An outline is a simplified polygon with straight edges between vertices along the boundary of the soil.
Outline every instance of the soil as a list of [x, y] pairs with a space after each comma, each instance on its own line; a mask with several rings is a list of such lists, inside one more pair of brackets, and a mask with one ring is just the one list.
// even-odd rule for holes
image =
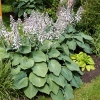
[[89, 71], [84, 71], [84, 73], [81, 78], [82, 78], [82, 81], [86, 83], [91, 82], [91, 80], [95, 79], [96, 77], [100, 75], [100, 57], [98, 57], [95, 55], [90, 56], [92, 57], [95, 63], [95, 68], [97, 69]]

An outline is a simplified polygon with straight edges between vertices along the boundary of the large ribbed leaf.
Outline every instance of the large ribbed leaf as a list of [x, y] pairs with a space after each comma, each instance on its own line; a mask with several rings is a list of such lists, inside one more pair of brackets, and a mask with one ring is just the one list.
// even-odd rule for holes
[[78, 84], [78, 85], [82, 85], [83, 84], [82, 79], [81, 79], [79, 74], [75, 72], [73, 74], [74, 78]]
[[59, 90], [57, 95], [56, 95], [51, 92], [51, 94], [50, 94], [52, 98], [52, 100], [64, 100], [64, 96], [62, 91], [60, 90]]
[[11, 74], [14, 75], [15, 75], [19, 73], [21, 69], [20, 66], [15, 67], [17, 68], [11, 68]]
[[54, 75], [59, 76], [59, 75], [61, 71], [61, 67], [60, 63], [56, 60], [50, 60], [49, 65], [48, 66], [50, 71], [53, 72]]
[[79, 88], [79, 86], [77, 82], [74, 77], [73, 77], [71, 81], [70, 82], [71, 86], [73, 86], [77, 88]]
[[7, 50], [1, 47], [0, 48], [0, 60], [1, 60], [5, 58], [9, 58], [9, 54], [5, 51]]
[[89, 40], [93, 40], [94, 39], [90, 36], [83, 33], [80, 33], [81, 36], [85, 39]]
[[59, 86], [55, 83], [53, 81], [51, 77], [49, 77], [47, 81], [48, 85], [49, 83], [50, 91], [51, 91], [55, 94], [57, 95], [59, 88]]
[[72, 61], [69, 56], [63, 55], [61, 55], [57, 58], [60, 60], [62, 60], [70, 62]]
[[46, 55], [41, 51], [35, 51], [31, 53], [31, 55], [34, 61], [37, 62], [42, 62], [42, 61], [46, 62]]
[[62, 44], [62, 48], [63, 50], [66, 54], [67, 55], [69, 56], [69, 50], [67, 44]]
[[80, 69], [78, 65], [74, 62], [73, 61], [70, 63], [65, 62], [67, 63], [65, 63], [67, 67], [70, 71], [76, 71], [80, 73], [82, 75], [83, 74]]
[[61, 73], [69, 82], [71, 80], [73, 76], [72, 77], [72, 72], [65, 66], [63, 66], [62, 69]]
[[41, 87], [44, 86], [44, 85], [46, 81], [46, 77], [44, 78], [37, 76], [32, 72], [31, 72], [29, 76], [29, 79], [32, 84], [37, 87]]
[[38, 76], [43, 77], [45, 77], [47, 72], [48, 72], [48, 68], [46, 63], [42, 62], [43, 63], [37, 63], [32, 67], [33, 73], [34, 73]]
[[69, 41], [68, 39], [67, 44], [69, 49], [74, 50], [76, 49], [76, 42], [73, 40]]
[[60, 54], [60, 53], [57, 49], [53, 48], [54, 49], [51, 49], [48, 55], [49, 55], [49, 58], [57, 58]]
[[65, 84], [66, 84], [64, 91], [65, 100], [69, 100], [74, 98], [73, 90], [71, 85], [66, 82]]
[[46, 84], [42, 87], [37, 88], [39, 91], [45, 93], [49, 95], [50, 93], [50, 89], [48, 85]]
[[30, 57], [30, 59], [26, 57], [23, 57], [21, 61], [21, 64], [19, 66], [23, 69], [27, 69], [31, 68], [34, 64], [33, 58], [32, 60]]
[[23, 45], [19, 47], [18, 52], [23, 53], [24, 54], [32, 52], [31, 51], [31, 45]]
[[38, 91], [36, 88], [36, 87], [33, 86], [31, 82], [29, 82], [29, 84], [24, 90], [25, 95], [29, 98], [32, 99], [35, 95], [36, 97], [36, 95]]
[[22, 56], [20, 54], [14, 53], [15, 54], [11, 54], [12, 60], [13, 58], [12, 62], [12, 66], [15, 66], [19, 64], [21, 60]]
[[28, 84], [28, 78], [26, 73], [22, 71], [18, 74], [13, 76], [12, 79], [14, 80], [14, 84], [13, 84], [15, 89], [20, 89], [26, 87]]
[[49, 75], [49, 76], [54, 82], [60, 86], [64, 87], [65, 85], [65, 79], [62, 75], [56, 76], [52, 74]]

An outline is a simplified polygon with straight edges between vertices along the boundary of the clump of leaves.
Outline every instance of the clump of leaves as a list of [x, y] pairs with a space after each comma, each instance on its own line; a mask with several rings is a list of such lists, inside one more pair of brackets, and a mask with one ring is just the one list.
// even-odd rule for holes
[[85, 53], [81, 52], [78, 54], [71, 55], [71, 59], [76, 63], [78, 64], [78, 65], [82, 70], [83, 72], [86, 68], [88, 70], [86, 71], [95, 70], [94, 63], [94, 62], [91, 56], [90, 56]]

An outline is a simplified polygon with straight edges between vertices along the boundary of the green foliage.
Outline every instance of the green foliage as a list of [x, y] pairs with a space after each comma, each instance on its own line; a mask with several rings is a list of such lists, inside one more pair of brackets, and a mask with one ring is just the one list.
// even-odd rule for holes
[[86, 71], [95, 70], [94, 63], [94, 62], [91, 56], [87, 55], [86, 54], [86, 53], [81, 52], [78, 54], [71, 55], [71, 59], [76, 63], [77, 63], [82, 70], [83, 72], [86, 68], [88, 70]]
[[2, 4], [8, 4], [6, 5], [10, 4], [10, 5], [15, 1], [17, 0], [2, 0]]
[[53, 0], [53, 1], [50, 8], [46, 8], [44, 9], [44, 13], [48, 12], [46, 13], [48, 13], [50, 17], [52, 17], [54, 21], [57, 19], [57, 14], [56, 16], [58, 5], [60, 0]]
[[[53, 100], [68, 100], [74, 97], [73, 92], [73, 87], [79, 88], [79, 87], [82, 83], [82, 81], [79, 76], [83, 74], [79, 68], [79, 67], [72, 59], [71, 61], [70, 55], [75, 52], [76, 48], [79, 47], [88, 53], [92, 53], [91, 52], [90, 46], [87, 44], [86, 40], [89, 41], [93, 39], [89, 36], [81, 32], [78, 32], [73, 26], [69, 25], [66, 29], [65, 31], [58, 40], [44, 40], [42, 44], [38, 41], [38, 44], [35, 40], [34, 43], [30, 41], [29, 43], [28, 39], [30, 38], [26, 37], [22, 39], [25, 41], [27, 41], [22, 45], [21, 45], [17, 51], [13, 50], [12, 48], [8, 49], [8, 53], [3, 49], [1, 47], [0, 52], [2, 56], [0, 56], [2, 58], [9, 58], [11, 62], [11, 67], [12, 65], [11, 72], [13, 77], [12, 78], [14, 82], [13, 84], [13, 88], [15, 89], [22, 90], [27, 97], [31, 99], [36, 96], [38, 92], [42, 92], [47, 94], [51, 96]], [[4, 55], [7, 54], [7, 56]]]
[[96, 0], [94, 3], [94, 0], [81, 0], [83, 8], [84, 8], [84, 10], [83, 14], [82, 19], [79, 24], [79, 28], [83, 30], [84, 32], [84, 29], [86, 33], [89, 34], [94, 34], [95, 32], [96, 27], [100, 24], [100, 16], [99, 18], [100, 14], [99, 9], [100, 5], [100, 1], [98, 0]]
[[25, 12], [29, 15], [31, 14], [31, 12], [33, 9], [38, 10], [43, 10], [44, 7], [43, 2], [42, 0], [17, 0], [19, 1], [15, 1], [13, 4], [14, 10], [14, 12], [18, 14], [18, 17], [20, 17], [24, 15], [24, 11]]
[[100, 56], [100, 26], [99, 24], [96, 28], [95, 34], [93, 36], [93, 40], [91, 44], [93, 50], [93, 54], [94, 53], [98, 56]]
[[12, 12], [13, 10], [12, 11], [12, 6], [10, 5], [2, 5], [2, 12], [5, 13]]
[[1, 55], [0, 58], [0, 100], [11, 100], [11, 98], [14, 93], [12, 92], [15, 92], [12, 88], [13, 81], [12, 81], [10, 69], [11, 67], [11, 62], [6, 59], [8, 56], [8, 55], [4, 50], [3, 48], [0, 48], [0, 53], [2, 52], [2, 55], [1, 53], [0, 55]]

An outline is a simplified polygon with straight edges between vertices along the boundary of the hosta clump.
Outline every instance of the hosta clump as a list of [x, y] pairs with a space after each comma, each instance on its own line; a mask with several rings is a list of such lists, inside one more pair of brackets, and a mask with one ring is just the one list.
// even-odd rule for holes
[[[33, 98], [39, 91], [47, 94], [51, 96], [53, 100], [64, 100], [68, 99], [68, 100], [74, 97], [73, 92], [73, 87], [80, 88], [78, 87], [82, 84], [82, 80], [80, 79], [80, 75], [82, 75], [82, 73], [78, 65], [70, 58], [70, 54], [75, 51], [77, 46], [81, 47], [86, 51], [87, 49], [87, 52], [91, 53], [91, 50], [88, 44], [88, 47], [84, 42], [84, 40], [91, 40], [92, 38], [80, 32], [79, 34], [72, 26], [68, 26], [64, 34], [57, 40], [44, 40], [41, 45], [41, 42], [38, 42], [38, 47], [36, 43], [34, 46], [34, 48], [32, 45], [20, 47], [18, 51], [14, 52], [9, 52], [11, 57], [10, 58], [12, 62], [12, 72], [14, 83], [14, 88], [17, 89], [23, 89], [23, 91], [28, 98]], [[68, 34], [65, 33], [67, 32]], [[79, 44], [80, 42], [80, 46]], [[83, 48], [82, 46], [83, 44]]]
[[71, 55], [71, 59], [79, 65], [79, 66], [82, 70], [83, 72], [86, 68], [88, 70], [86, 71], [95, 70], [94, 64], [95, 64], [91, 56], [90, 56], [85, 53], [81, 52], [78, 54]]
[[[89, 36], [81, 32], [79, 32], [71, 25], [68, 23], [72, 23], [73, 18], [71, 16], [68, 20], [66, 17], [66, 13], [65, 9], [62, 10], [65, 12], [60, 12], [63, 14], [60, 14], [58, 19], [56, 23], [52, 23], [52, 19], [50, 19], [47, 14], [45, 17], [44, 15], [37, 12], [33, 12], [33, 15], [32, 15], [28, 18], [25, 17], [25, 21], [23, 24], [19, 19], [16, 23], [12, 18], [11, 22], [12, 30], [10, 34], [4, 27], [1, 27], [1, 34], [2, 42], [5, 44], [7, 40], [8, 45], [5, 45], [5, 47], [10, 47], [7, 50], [10, 56], [11, 63], [12, 67], [12, 73], [14, 82], [13, 86], [15, 89], [19, 89], [23, 90], [23, 91], [28, 98], [33, 98], [39, 91], [47, 94], [51, 96], [53, 100], [68, 100], [74, 97], [73, 94], [73, 87], [80, 88], [78, 87], [82, 84], [82, 80], [80, 79], [80, 75], [82, 75], [82, 73], [77, 64], [70, 58], [70, 54], [74, 53], [74, 52], [78, 46], [79, 47], [88, 53], [91, 53], [91, 49], [87, 42], [88, 41], [93, 39]], [[18, 26], [20, 26], [20, 29], [18, 29]]]

